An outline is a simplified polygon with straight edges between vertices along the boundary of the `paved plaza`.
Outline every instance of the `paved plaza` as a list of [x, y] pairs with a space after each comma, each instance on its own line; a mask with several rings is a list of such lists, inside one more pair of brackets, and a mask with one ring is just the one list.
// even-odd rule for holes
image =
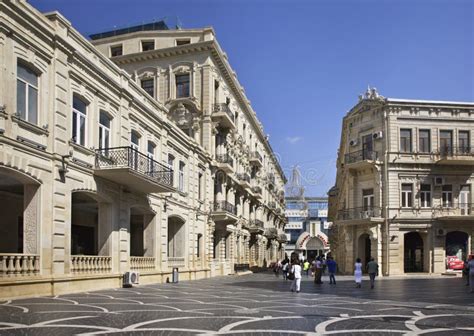
[[339, 277], [336, 287], [329, 285], [327, 281], [319, 286], [313, 284], [310, 279], [303, 279], [301, 293], [289, 293], [289, 283], [268, 273], [224, 277], [174, 284], [161, 284], [57, 296], [13, 300], [0, 303], [0, 335], [226, 335], [350, 335], [354, 334], [363, 335], [474, 335], [474, 294], [470, 294], [462, 279], [453, 277], [435, 278], [420, 277], [379, 279], [374, 290], [369, 289], [368, 281], [364, 281], [362, 289], [356, 289], [351, 277]]

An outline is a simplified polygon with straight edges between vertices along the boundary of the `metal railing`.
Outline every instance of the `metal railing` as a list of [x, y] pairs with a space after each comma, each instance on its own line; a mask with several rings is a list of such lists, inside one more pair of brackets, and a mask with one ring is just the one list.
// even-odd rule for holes
[[237, 215], [237, 208], [232, 204], [226, 201], [215, 201], [213, 205], [213, 210], [216, 211], [224, 211], [233, 214], [233, 215]]
[[265, 231], [264, 235], [268, 238], [270, 239], [274, 239], [278, 238], [278, 230], [275, 228], [267, 228]]
[[357, 208], [352, 208], [340, 210], [338, 212], [338, 219], [341, 220], [347, 220], [368, 219], [374, 217], [380, 217], [381, 215], [381, 208], [379, 207], [355, 207]]
[[239, 181], [241, 181], [245, 182], [250, 183], [250, 175], [246, 173], [240, 173], [236, 174], [236, 176]]
[[255, 152], [251, 152], [250, 155], [250, 159], [253, 159], [261, 161], [263, 160], [261, 154], [259, 152], [253, 151]]
[[276, 208], [276, 203], [274, 202], [269, 202], [268, 205], [269, 208], [274, 209]]
[[232, 121], [233, 122], [235, 122], [235, 117], [233, 113], [228, 105], [224, 103], [218, 103], [213, 105], [213, 112], [216, 113], [223, 112], [227, 114], [228, 116]]
[[233, 168], [233, 158], [228, 154], [220, 154], [216, 155], [216, 160], [217, 162], [231, 165]]
[[71, 255], [71, 273], [106, 273], [111, 272], [112, 266], [112, 257], [108, 256], [101, 256], [79, 255]]
[[255, 219], [251, 219], [249, 223], [251, 227], [254, 227], [263, 229], [264, 227], [264, 222], [261, 220]]
[[433, 207], [433, 211], [435, 215], [440, 216], [468, 216], [472, 214], [473, 204], [474, 203], [453, 202], [449, 202], [436, 207]]
[[133, 270], [143, 271], [156, 269], [155, 268], [155, 258], [153, 257], [134, 256], [130, 256], [130, 268]]
[[129, 168], [153, 180], [158, 183], [172, 187], [173, 183], [173, 170], [166, 166], [156, 161], [132, 147], [130, 146], [123, 147], [119, 147], [100, 149], [96, 150], [96, 168]]
[[439, 155], [442, 157], [463, 156], [474, 156], [474, 151], [472, 147], [470, 146], [460, 146], [456, 147], [452, 146], [447, 146], [440, 148], [439, 153]]
[[377, 160], [378, 158], [378, 154], [376, 151], [368, 150], [360, 150], [354, 152], [345, 154], [345, 163], [348, 164], [354, 163], [366, 160]]
[[40, 259], [39, 255], [31, 254], [22, 254], [4, 253], [0, 253], [0, 277], [5, 276], [24, 276], [35, 275], [39, 273], [40, 269]]
[[279, 233], [277, 240], [282, 243], [287, 242], [288, 240], [286, 234], [282, 233], [280, 235]]

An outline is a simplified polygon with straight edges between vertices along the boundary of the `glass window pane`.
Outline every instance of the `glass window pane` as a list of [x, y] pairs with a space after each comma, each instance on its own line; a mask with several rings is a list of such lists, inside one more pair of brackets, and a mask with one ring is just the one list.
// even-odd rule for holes
[[85, 114], [86, 114], [86, 106], [87, 106], [85, 102], [84, 102], [79, 98], [75, 96], [73, 96], [73, 108]]
[[77, 134], [77, 112], [73, 112], [73, 117], [72, 134], [72, 138], [75, 143], [78, 143]]
[[103, 141], [104, 148], [109, 148], [109, 132], [108, 130], [104, 130], [104, 143]]
[[20, 118], [25, 120], [26, 118], [26, 84], [19, 80], [17, 80], [17, 113], [19, 114]]
[[20, 64], [18, 64], [17, 69], [17, 76], [25, 81], [30, 84], [36, 87], [38, 86], [38, 76], [32, 71], [28, 68]]
[[37, 105], [38, 93], [36, 89], [30, 86], [28, 92], [28, 111], [27, 120], [32, 123], [37, 124], [37, 115], [38, 107]]
[[422, 184], [420, 188], [421, 191], [429, 191], [431, 190], [431, 186], [428, 184]]
[[83, 145], [84, 147], [85, 143], [85, 126], [86, 128], [85, 122], [85, 118], [82, 116], [80, 116], [80, 140], [79, 144]]
[[403, 184], [402, 186], [402, 190], [405, 191], [411, 191], [412, 189], [412, 185], [410, 184]]
[[110, 119], [106, 113], [102, 112], [100, 112], [100, 124], [108, 128], [110, 128]]

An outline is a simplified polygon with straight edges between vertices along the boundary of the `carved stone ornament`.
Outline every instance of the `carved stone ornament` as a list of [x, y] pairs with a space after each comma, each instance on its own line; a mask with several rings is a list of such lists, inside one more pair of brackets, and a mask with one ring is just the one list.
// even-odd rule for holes
[[178, 126], [178, 127], [191, 126], [192, 126], [194, 120], [194, 116], [192, 112], [187, 109], [184, 105], [180, 103], [177, 106], [172, 113], [172, 117]]
[[375, 87], [374, 88], [370, 88], [370, 86], [368, 86], [367, 91], [363, 94], [359, 95], [359, 101], [366, 100], [371, 100], [384, 101], [385, 99], [386, 98], [380, 95]]

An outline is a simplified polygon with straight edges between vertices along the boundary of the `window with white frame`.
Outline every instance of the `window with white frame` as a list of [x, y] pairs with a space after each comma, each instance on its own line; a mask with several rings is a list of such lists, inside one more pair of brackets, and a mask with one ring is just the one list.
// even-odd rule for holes
[[87, 109], [87, 104], [83, 100], [78, 97], [74, 95], [73, 98], [72, 135], [72, 140], [77, 144], [84, 146], [86, 145], [86, 131]]
[[452, 185], [443, 185], [442, 188], [442, 206], [444, 207], [448, 207], [448, 208], [452, 207], [453, 203], [453, 198]]
[[412, 130], [410, 129], [400, 129], [400, 152], [405, 153], [411, 153], [412, 151]]
[[184, 192], [184, 179], [185, 163], [182, 161], [179, 162], [179, 167], [178, 186], [178, 190], [182, 192]]
[[363, 192], [363, 205], [364, 211], [373, 210], [374, 204], [374, 193], [373, 189], [365, 189], [361, 192]]
[[430, 208], [431, 206], [432, 201], [431, 200], [431, 185], [429, 184], [421, 184], [420, 187], [420, 204], [421, 208]]
[[153, 172], [155, 169], [156, 168], [154, 163], [155, 147], [156, 147], [154, 143], [152, 141], [148, 141], [147, 146], [147, 157], [149, 158], [148, 163], [148, 168], [150, 172]]
[[171, 180], [171, 185], [175, 186], [174, 185], [174, 162], [175, 158], [172, 154], [168, 154], [168, 168], [173, 172]]
[[146, 79], [142, 79], [140, 82], [141, 86], [150, 96], [154, 98], [154, 90], [155, 92], [154, 85], [154, 79], [152, 78], [148, 78]]
[[37, 74], [27, 67], [20, 63], [17, 63], [17, 113], [20, 118], [36, 125], [38, 121], [38, 78]]
[[108, 114], [103, 111], [100, 111], [99, 122], [99, 149], [106, 149], [110, 147], [110, 129], [111, 119], [108, 115]]
[[175, 76], [176, 84], [176, 98], [180, 98], [189, 97], [190, 95], [190, 75], [188, 74], [180, 74]]
[[408, 208], [412, 207], [413, 203], [413, 185], [411, 184], [402, 184], [401, 199], [401, 204], [403, 208]]
[[139, 151], [139, 138], [140, 138], [138, 133], [134, 131], [132, 131], [131, 134], [131, 146], [133, 150]]

